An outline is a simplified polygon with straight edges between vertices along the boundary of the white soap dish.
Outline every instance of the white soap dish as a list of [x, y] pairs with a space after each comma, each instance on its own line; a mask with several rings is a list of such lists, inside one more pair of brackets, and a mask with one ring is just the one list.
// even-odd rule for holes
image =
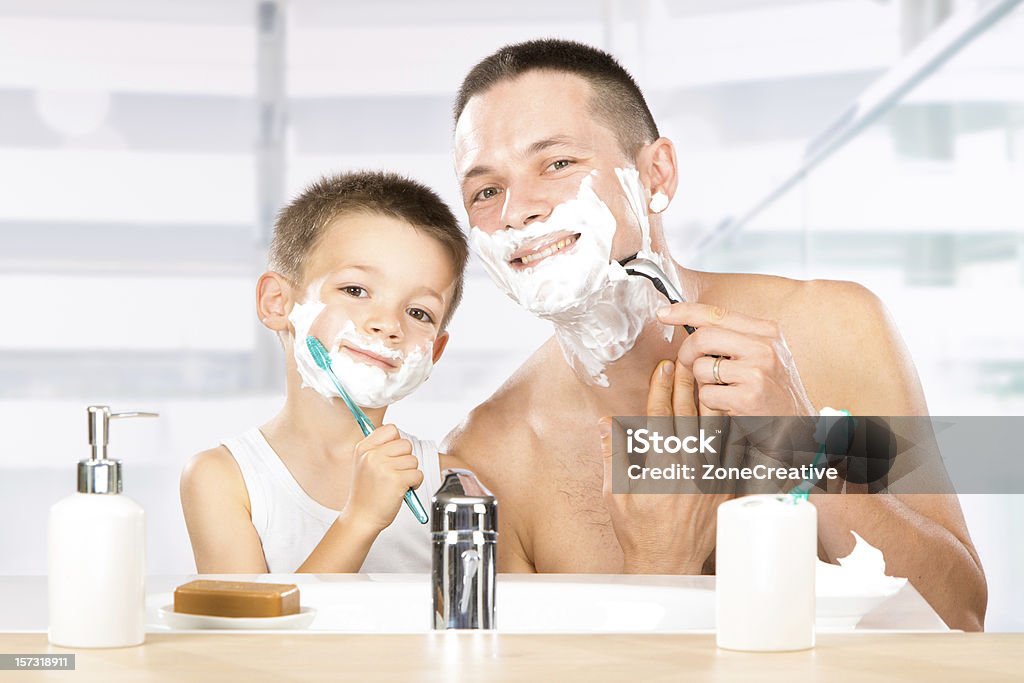
[[228, 617], [192, 614], [175, 612], [172, 605], [167, 605], [158, 609], [158, 617], [168, 628], [185, 630], [208, 629], [251, 630], [287, 630], [307, 628], [314, 620], [317, 612], [315, 608], [306, 606], [300, 608], [300, 613], [275, 617]]

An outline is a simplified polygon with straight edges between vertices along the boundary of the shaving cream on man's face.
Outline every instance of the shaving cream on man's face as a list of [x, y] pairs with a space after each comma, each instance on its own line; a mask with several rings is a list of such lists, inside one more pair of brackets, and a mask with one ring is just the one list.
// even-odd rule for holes
[[[558, 313], [578, 305], [580, 301], [606, 285], [610, 277], [609, 265], [616, 226], [615, 217], [592, 189], [592, 179], [589, 175], [582, 182], [577, 197], [555, 207], [547, 221], [533, 223], [523, 229], [507, 229], [488, 235], [475, 226], [472, 230], [472, 243], [492, 279], [514, 300], [528, 310], [540, 316]], [[560, 253], [543, 258], [544, 251], [557, 247]], [[528, 251], [523, 258], [513, 260], [514, 255]]]
[[[556, 337], [570, 365], [579, 370], [585, 380], [600, 386], [609, 386], [603, 369], [630, 350], [647, 324], [655, 319], [654, 311], [660, 303], [655, 289], [640, 278], [630, 277], [619, 263], [612, 259], [612, 244], [616, 231], [616, 217], [595, 192], [592, 174], [583, 179], [576, 197], [555, 207], [546, 221], [531, 224], [523, 229], [507, 229], [488, 234], [474, 225], [471, 231], [472, 245], [494, 282], [515, 301], [539, 317], [550, 320], [555, 324]], [[642, 190], [636, 169], [616, 169], [616, 176], [640, 227], [642, 254], [649, 255], [661, 265], [660, 255], [650, 253], [650, 233], [646, 215], [637, 207], [647, 205], [640, 196]], [[671, 339], [671, 328], [666, 328], [666, 337]]]
[[[392, 404], [410, 394], [428, 378], [432, 369], [432, 345], [429, 343], [405, 353], [388, 347], [376, 339], [360, 334], [355, 328], [355, 324], [349, 319], [331, 339], [321, 339], [329, 353], [334, 372], [355, 403], [364, 408], [381, 408]], [[318, 367], [306, 343], [306, 339], [315, 323], [327, 307], [314, 296], [315, 288], [311, 287], [307, 303], [296, 304], [288, 317], [295, 329], [293, 352], [303, 387], [310, 387], [327, 398], [337, 398], [338, 393], [326, 372]], [[346, 346], [384, 358], [396, 365], [396, 369], [388, 371], [378, 365], [354, 359], [342, 346]]]

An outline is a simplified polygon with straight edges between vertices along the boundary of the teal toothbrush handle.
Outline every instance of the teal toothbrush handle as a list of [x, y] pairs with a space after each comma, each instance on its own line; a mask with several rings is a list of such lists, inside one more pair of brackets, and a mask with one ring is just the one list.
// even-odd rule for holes
[[419, 498], [414, 489], [409, 488], [405, 494], [404, 499], [407, 506], [421, 524], [426, 524], [429, 520], [426, 512]]

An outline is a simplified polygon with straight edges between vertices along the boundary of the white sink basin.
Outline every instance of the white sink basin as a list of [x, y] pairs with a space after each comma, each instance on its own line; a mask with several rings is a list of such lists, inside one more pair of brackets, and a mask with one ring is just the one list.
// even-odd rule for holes
[[[576, 581], [528, 580], [535, 577], [499, 581], [496, 592], [498, 631], [515, 633], [604, 632], [638, 632], [712, 629], [714, 625], [714, 592], [697, 588], [618, 583], [583, 583]], [[346, 586], [349, 590], [338, 592], [338, 586], [308, 586], [310, 604], [323, 605], [312, 628], [401, 633], [428, 631], [431, 626], [432, 610], [428, 577], [378, 578], [357, 586]]]
[[[501, 574], [496, 581], [497, 631], [508, 633], [637, 633], [713, 631], [715, 619], [714, 576], [543, 575]], [[339, 574], [333, 575], [284, 574], [278, 575], [205, 575], [201, 578], [299, 584], [302, 605], [318, 611], [307, 632], [402, 634], [431, 632], [432, 612], [429, 574]], [[947, 630], [941, 620], [908, 582], [896, 595], [884, 599], [828, 595], [819, 595], [817, 603], [817, 630], [822, 631], [879, 630]], [[167, 630], [169, 626], [158, 610], [173, 603], [173, 588], [195, 577], [150, 577], [147, 581], [147, 629]]]
[[[714, 628], [714, 586], [696, 586], [693, 577], [614, 577], [501, 575], [498, 580], [496, 595], [498, 631], [509, 633], [553, 633], [709, 631]], [[371, 574], [367, 575], [318, 575], [259, 576], [259, 581], [299, 583], [302, 605], [316, 608], [317, 616], [307, 630], [358, 633], [424, 633], [433, 630], [429, 575]], [[161, 592], [147, 596], [147, 625], [152, 629], [166, 628], [156, 610], [173, 603], [173, 593]], [[252, 581], [255, 577], [211, 577], [205, 577]]]
[[[509, 633], [593, 633], [710, 631], [714, 624], [714, 576], [537, 575], [499, 574], [496, 595], [498, 631]], [[372, 633], [425, 633], [431, 630], [431, 606], [429, 575], [360, 574], [312, 575], [281, 574], [277, 575], [204, 575], [200, 578], [299, 584], [303, 606], [315, 608], [318, 614], [305, 632]], [[909, 582], [897, 594], [873, 606], [865, 606], [863, 599], [818, 594], [818, 631], [948, 631], [947, 627]], [[0, 577], [0, 632], [45, 632], [47, 625], [47, 582], [45, 576]], [[147, 630], [168, 631], [170, 625], [160, 616], [159, 609], [173, 604], [173, 588], [198, 577], [183, 575], [146, 577]]]

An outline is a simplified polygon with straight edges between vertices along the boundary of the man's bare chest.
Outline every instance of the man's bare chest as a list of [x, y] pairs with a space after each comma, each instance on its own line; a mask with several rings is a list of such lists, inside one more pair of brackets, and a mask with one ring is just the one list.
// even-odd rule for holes
[[594, 440], [582, 439], [554, 444], [554, 448], [534, 471], [538, 503], [524, 519], [528, 542], [525, 549], [538, 572], [616, 573], [622, 570], [622, 556], [603, 497], [603, 464], [595, 428]]

